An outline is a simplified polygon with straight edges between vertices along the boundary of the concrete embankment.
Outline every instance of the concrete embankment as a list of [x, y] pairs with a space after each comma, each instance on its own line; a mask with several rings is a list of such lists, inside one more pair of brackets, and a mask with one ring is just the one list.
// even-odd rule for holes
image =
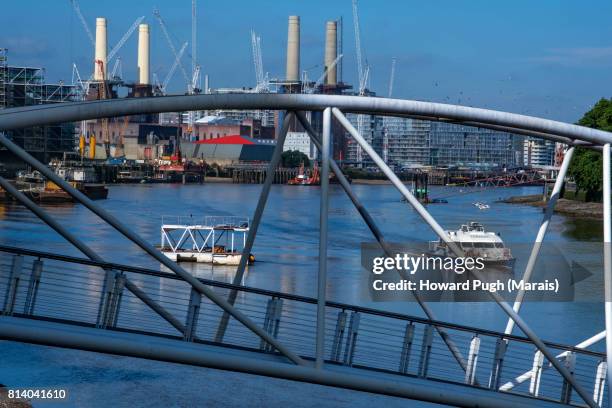
[[[555, 212], [567, 216], [580, 218], [603, 219], [603, 208], [602, 203], [586, 202], [565, 199], [561, 198], [557, 202], [555, 206]], [[542, 195], [538, 194], [539, 195], [515, 196], [500, 201], [502, 202], [512, 204], [520, 204], [543, 208], [546, 207], [547, 202], [542, 200]]]

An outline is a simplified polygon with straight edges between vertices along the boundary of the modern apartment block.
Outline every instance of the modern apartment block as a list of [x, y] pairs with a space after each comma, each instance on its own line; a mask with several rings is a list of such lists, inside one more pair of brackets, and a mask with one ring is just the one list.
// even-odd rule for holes
[[555, 164], [555, 150], [556, 146], [555, 142], [528, 137], [523, 141], [523, 163], [527, 166], [551, 166]]
[[[460, 165], [474, 167], [507, 167], [523, 165], [523, 136], [482, 128], [478, 128], [442, 122], [433, 122], [409, 118], [366, 116], [361, 125], [363, 135], [387, 163], [397, 168], [417, 166], [449, 166]], [[347, 136], [346, 163], [366, 168], [371, 162], [364, 154], [360, 153], [355, 143]], [[348, 114], [348, 118], [355, 127], [359, 126], [358, 115]]]
[[442, 122], [431, 122], [429, 136], [429, 164], [435, 166], [445, 166], [458, 165], [492, 167], [510, 167], [522, 164], [522, 145], [523, 137], [509, 133], [483, 128], [478, 128]]

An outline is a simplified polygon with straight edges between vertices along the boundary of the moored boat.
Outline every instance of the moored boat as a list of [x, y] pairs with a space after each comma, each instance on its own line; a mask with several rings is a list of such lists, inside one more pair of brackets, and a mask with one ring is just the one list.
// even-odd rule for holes
[[[220, 265], [239, 265], [249, 229], [249, 218], [241, 217], [209, 216], [198, 219], [191, 217], [166, 217], [162, 218], [160, 251], [170, 259], [177, 262], [189, 262], [208, 263]], [[255, 260], [253, 255], [249, 254], [247, 261], [251, 265]]]

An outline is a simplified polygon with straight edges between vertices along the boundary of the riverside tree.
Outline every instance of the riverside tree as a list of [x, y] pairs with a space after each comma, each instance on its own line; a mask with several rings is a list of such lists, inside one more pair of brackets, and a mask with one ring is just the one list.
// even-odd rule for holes
[[[585, 201], [592, 201], [599, 200], [601, 196], [603, 178], [602, 175], [602, 155], [600, 152], [579, 147], [577, 147], [569, 169], [569, 174], [574, 180], [576, 184], [577, 190], [585, 192]], [[612, 132], [612, 99], [601, 98], [577, 123], [583, 126]]]
[[290, 151], [286, 151], [282, 153], [281, 159], [281, 163], [282, 167], [290, 168], [299, 167], [303, 163], [306, 168], [310, 166], [310, 161], [307, 155], [297, 150]]

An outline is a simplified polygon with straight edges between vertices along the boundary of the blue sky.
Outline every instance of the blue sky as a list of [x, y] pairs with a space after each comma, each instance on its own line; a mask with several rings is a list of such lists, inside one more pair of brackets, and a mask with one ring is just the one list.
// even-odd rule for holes
[[[363, 50], [371, 67], [371, 87], [381, 95], [387, 92], [392, 57], [397, 57], [394, 97], [456, 103], [528, 114], [575, 122], [599, 97], [612, 97], [612, 1], [529, 0], [437, 0], [421, 1], [359, 0]], [[310, 78], [318, 78], [322, 69], [325, 21], [344, 16], [344, 80], [356, 84], [355, 48], [350, 0], [219, 1], [198, 0], [198, 61], [209, 75], [212, 87], [253, 86], [255, 78], [250, 48], [250, 28], [262, 35], [263, 68], [273, 77], [284, 77], [287, 24], [287, 15], [300, 14], [302, 23], [302, 70], [308, 70]], [[68, 0], [22, 0], [3, 4], [0, 16], [0, 47], [8, 47], [10, 63], [45, 67], [49, 80], [70, 80], [72, 62], [76, 62], [84, 77], [92, 70], [93, 53], [86, 35]], [[80, 0], [81, 9], [93, 32], [96, 16], [106, 16], [109, 22], [109, 45], [114, 45], [137, 17], [144, 15], [152, 27], [152, 69], [163, 79], [174, 59], [151, 12], [156, 5], [166, 21], [176, 45], [191, 38], [191, 0]], [[119, 54], [122, 58], [124, 79], [135, 79], [136, 34], [125, 45]], [[184, 88], [178, 70], [169, 88], [178, 92]], [[189, 71], [190, 63], [186, 57], [183, 62]]]

